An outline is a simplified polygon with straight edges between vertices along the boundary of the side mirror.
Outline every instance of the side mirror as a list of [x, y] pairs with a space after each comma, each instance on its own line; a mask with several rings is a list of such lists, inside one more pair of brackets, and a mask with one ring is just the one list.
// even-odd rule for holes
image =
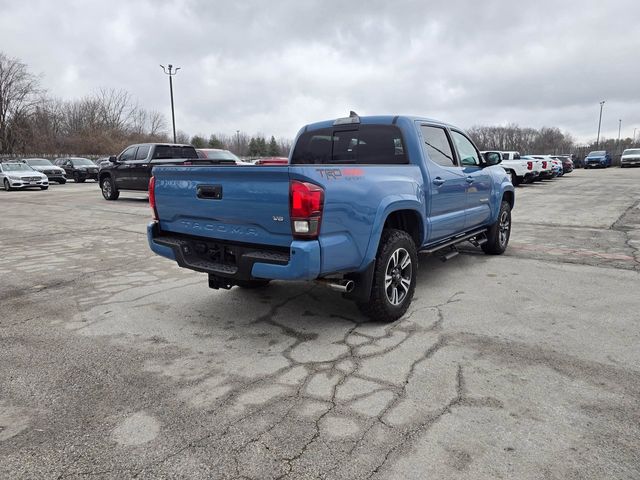
[[484, 153], [484, 157], [486, 164], [486, 166], [492, 166], [500, 164], [502, 161], [502, 156], [500, 152], [486, 152]]
[[108, 160], [113, 163], [117, 163], [117, 157], [115, 156], [110, 156]]

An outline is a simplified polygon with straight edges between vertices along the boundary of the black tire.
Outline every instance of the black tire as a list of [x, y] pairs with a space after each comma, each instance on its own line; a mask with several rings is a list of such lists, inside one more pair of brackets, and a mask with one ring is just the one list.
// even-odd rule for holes
[[50, 187], [46, 186], [41, 186], [40, 189], [42, 190], [46, 190]]
[[5, 190], [8, 191], [12, 191], [13, 189], [10, 184], [8, 180], [5, 177], [3, 184]]
[[113, 180], [110, 176], [106, 176], [100, 181], [100, 185], [103, 197], [107, 200], [111, 201], [118, 200], [120, 192], [116, 187]]
[[56, 181], [59, 183], [57, 184], [66, 184], [66, 179], [60, 179]]
[[263, 288], [267, 287], [271, 280], [236, 280], [235, 283], [238, 287], [245, 289], [256, 289]]
[[511, 228], [511, 208], [509, 202], [503, 200], [500, 209], [497, 221], [490, 227], [487, 233], [487, 242], [481, 246], [483, 250], [486, 254], [498, 255], [504, 253], [507, 247], [510, 236]]
[[514, 187], [518, 186], [521, 182], [519, 180], [516, 174], [512, 169], [510, 172], [511, 181]]
[[371, 294], [369, 302], [357, 302], [360, 311], [374, 321], [389, 322], [395, 321], [405, 314], [412, 300], [417, 280], [418, 262], [417, 250], [413, 240], [407, 232], [395, 229], [385, 229], [382, 234], [377, 254]]

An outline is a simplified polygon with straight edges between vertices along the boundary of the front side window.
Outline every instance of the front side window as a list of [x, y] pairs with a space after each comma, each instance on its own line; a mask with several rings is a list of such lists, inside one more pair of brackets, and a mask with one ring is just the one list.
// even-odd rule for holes
[[135, 158], [135, 154], [137, 147], [131, 147], [127, 149], [121, 154], [120, 161], [129, 161], [134, 159]]
[[480, 166], [480, 161], [478, 153], [474, 146], [469, 139], [459, 132], [452, 131], [452, 136], [460, 157], [461, 165], [466, 166]]
[[432, 161], [444, 167], [452, 167], [456, 165], [450, 142], [444, 128], [424, 125], [420, 127], [424, 141], [426, 153]]

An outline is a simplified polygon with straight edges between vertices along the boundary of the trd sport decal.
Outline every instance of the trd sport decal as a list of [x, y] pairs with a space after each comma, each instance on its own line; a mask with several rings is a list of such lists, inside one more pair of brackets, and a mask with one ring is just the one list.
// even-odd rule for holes
[[320, 174], [321, 178], [324, 178], [328, 180], [338, 180], [342, 178], [349, 180], [358, 180], [363, 179], [365, 173], [363, 169], [359, 168], [317, 168], [316, 171]]

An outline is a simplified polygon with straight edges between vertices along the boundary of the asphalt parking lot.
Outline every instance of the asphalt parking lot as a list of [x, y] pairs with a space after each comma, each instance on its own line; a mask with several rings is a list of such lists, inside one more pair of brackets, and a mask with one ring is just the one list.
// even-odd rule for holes
[[472, 247], [447, 263], [424, 256], [414, 302], [404, 319], [389, 325], [368, 322], [351, 303], [315, 284], [275, 282], [262, 291], [210, 291], [204, 275], [185, 270], [149, 251], [144, 230], [151, 215], [144, 196], [125, 192], [117, 202], [104, 202], [95, 183], [54, 185], [47, 191], [0, 192], [0, 478], [80, 478], [495, 479], [640, 478], [640, 169], [577, 170], [561, 179], [517, 188], [510, 248], [502, 257], [485, 256]]

